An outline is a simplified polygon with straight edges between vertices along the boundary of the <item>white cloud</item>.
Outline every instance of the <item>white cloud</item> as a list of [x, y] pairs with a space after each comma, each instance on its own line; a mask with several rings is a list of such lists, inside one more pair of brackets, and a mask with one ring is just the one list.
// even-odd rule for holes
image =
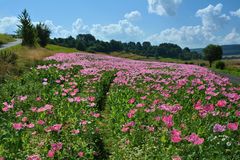
[[51, 37], [60, 37], [65, 38], [71, 35], [72, 33], [72, 32], [65, 29], [63, 29], [65, 28], [59, 25], [56, 25], [52, 22], [54, 21], [48, 20], [47, 19], [44, 23], [48, 26], [52, 33], [51, 32]]
[[167, 29], [162, 31], [158, 34], [155, 34], [147, 38], [147, 40], [152, 42], [155, 44], [157, 44], [165, 42], [172, 43], [176, 43], [184, 47], [188, 46], [189, 47], [197, 47], [201, 44], [202, 45], [206, 45], [206, 44], [214, 42], [216, 39], [216, 37], [212, 34], [206, 30], [205, 30], [203, 26], [198, 25], [196, 26], [184, 26], [178, 29], [174, 28]]
[[0, 33], [14, 33], [16, 31], [18, 22], [18, 18], [16, 17], [4, 17], [0, 19]]
[[220, 3], [215, 6], [211, 5], [208, 6], [208, 7], [201, 9], [200, 9], [196, 12], [196, 16], [202, 18], [202, 24], [205, 29], [210, 30], [216, 30], [224, 26], [230, 19], [230, 17], [224, 14], [222, 14], [222, 11], [223, 5]]
[[126, 13], [124, 17], [129, 20], [133, 20], [137, 19], [141, 17], [141, 13], [140, 12], [136, 10], [137, 11], [133, 11], [129, 13]]
[[78, 18], [74, 23], [73, 21], [72, 27], [72, 31], [73, 35], [77, 35], [81, 33], [86, 32], [88, 30], [88, 26], [84, 24], [82, 19]]
[[144, 34], [144, 33], [140, 28], [140, 27], [133, 24], [132, 21], [140, 17], [141, 15], [142, 14], [138, 11], [133, 11], [129, 13], [126, 13], [124, 16], [125, 19], [120, 20], [116, 23], [108, 24], [107, 25], [97, 24], [92, 25], [90, 28], [89, 32], [95, 36], [96, 36], [96, 38], [103, 40], [108, 40], [115, 39], [125, 41], [130, 41], [139, 40]]
[[164, 43], [162, 42], [176, 43], [184, 47], [186, 46], [194, 48], [197, 47], [203, 47], [208, 44], [211, 43], [223, 43], [224, 38], [226, 43], [227, 39], [232, 42], [238, 40], [238, 36], [236, 31], [230, 33], [226, 37], [222, 36], [217, 36], [215, 33], [219, 31], [230, 19], [230, 17], [225, 14], [222, 13], [223, 4], [217, 4], [216, 6], [210, 5], [205, 8], [201, 9], [200, 9], [196, 12], [196, 16], [201, 18], [202, 22], [202, 24], [201, 25], [191, 26], [183, 26], [180, 28], [172, 28], [166, 29], [162, 31], [158, 34], [150, 35], [147, 39], [155, 44]]
[[44, 23], [49, 27], [52, 32], [51, 37], [57, 37], [55, 38], [60, 37], [65, 38], [71, 36], [75, 36], [81, 33], [86, 33], [88, 30], [88, 26], [84, 24], [82, 19], [78, 18], [77, 20], [72, 23], [72, 30], [65, 29], [64, 27], [60, 25], [56, 25], [50, 20], [46, 20]]
[[179, 6], [182, 2], [182, 0], [148, 0], [148, 6], [149, 4], [148, 9], [149, 13], [153, 13], [157, 14], [161, 16], [165, 15], [174, 16], [176, 13], [176, 11]]
[[119, 20], [118, 23], [105, 25], [97, 24], [92, 25], [91, 30], [90, 28], [90, 33], [94, 35], [99, 39], [107, 40], [116, 39], [125, 41], [130, 40], [134, 40], [135, 37], [136, 39], [142, 36], [143, 35], [143, 31], [137, 26], [133, 25], [131, 22], [126, 19], [122, 19], [124, 20]]
[[237, 33], [237, 29], [234, 28], [230, 33], [225, 36], [222, 42], [224, 44], [239, 44], [240, 40], [240, 35], [238, 31]]
[[239, 9], [235, 11], [231, 11], [230, 13], [232, 16], [236, 16], [240, 18], [240, 7]]

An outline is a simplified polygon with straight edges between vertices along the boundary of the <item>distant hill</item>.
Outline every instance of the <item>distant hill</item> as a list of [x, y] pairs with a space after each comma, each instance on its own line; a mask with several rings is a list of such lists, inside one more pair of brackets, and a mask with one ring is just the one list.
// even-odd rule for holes
[[[223, 54], [224, 56], [235, 55], [240, 55], [240, 44], [235, 44], [231, 45], [222, 45], [223, 50]], [[194, 49], [191, 49], [191, 51], [196, 51], [200, 53], [204, 52], [203, 51], [203, 48], [198, 48]]]

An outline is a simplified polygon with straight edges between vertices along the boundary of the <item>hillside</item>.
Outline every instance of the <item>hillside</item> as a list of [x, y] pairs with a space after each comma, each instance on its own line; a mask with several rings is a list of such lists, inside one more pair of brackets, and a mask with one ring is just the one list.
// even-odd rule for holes
[[[225, 56], [240, 55], [240, 44], [235, 44], [231, 45], [222, 45], [223, 53], [224, 57]], [[196, 51], [200, 53], [204, 52], [203, 51], [203, 48], [198, 48], [194, 49], [191, 49], [191, 51]]]
[[11, 42], [15, 40], [12, 36], [4, 34], [1, 34], [0, 32], [0, 47], [3, 43], [4, 44]]
[[67, 48], [55, 45], [47, 45], [46, 48], [38, 47], [34, 48], [24, 47], [26, 46], [16, 45], [18, 46], [11, 47], [0, 51], [0, 84], [6, 77], [11, 76], [11, 80], [14, 76], [18, 76], [22, 74], [25, 70], [29, 70], [29, 67], [35, 65], [40, 62], [40, 61], [46, 57], [53, 55], [56, 53], [62, 52], [64, 53], [77, 52], [77, 50], [72, 48]]

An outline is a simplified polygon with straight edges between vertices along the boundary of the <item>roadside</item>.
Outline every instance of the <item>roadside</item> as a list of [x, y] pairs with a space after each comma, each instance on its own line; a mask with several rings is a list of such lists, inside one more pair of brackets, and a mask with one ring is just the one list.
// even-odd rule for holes
[[229, 78], [230, 82], [237, 85], [240, 85], [240, 77], [239, 76], [235, 76], [230, 74], [225, 73], [216, 71], [214, 71], [215, 73], [221, 76]]
[[22, 43], [22, 39], [16, 39], [16, 41], [11, 42], [4, 44], [3, 43], [0, 47], [0, 50], [6, 49], [10, 47], [12, 47], [18, 45]]

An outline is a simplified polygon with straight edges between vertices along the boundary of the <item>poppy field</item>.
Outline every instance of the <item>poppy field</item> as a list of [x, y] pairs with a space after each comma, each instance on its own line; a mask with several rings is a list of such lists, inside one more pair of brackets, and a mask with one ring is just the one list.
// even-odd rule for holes
[[0, 159], [25, 159], [30, 160], [53, 159], [142, 159], [182, 160], [189, 159], [210, 160], [240, 159], [240, 86], [233, 85], [228, 78], [217, 75], [206, 68], [194, 65], [157, 62], [139, 61], [96, 54], [76, 53], [67, 54], [59, 53], [53, 56], [46, 58], [43, 62], [26, 73], [16, 80], [11, 80], [0, 86]]

